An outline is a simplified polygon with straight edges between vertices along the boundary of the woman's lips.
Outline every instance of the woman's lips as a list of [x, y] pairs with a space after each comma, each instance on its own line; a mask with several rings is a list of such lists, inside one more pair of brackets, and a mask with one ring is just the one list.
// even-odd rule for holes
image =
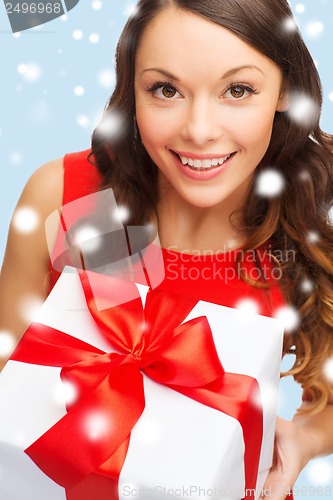
[[[205, 159], [198, 160], [198, 158], [188, 156], [181, 159], [180, 155], [174, 151], [170, 150], [172, 153], [178, 168], [183, 174], [192, 179], [197, 180], [209, 180], [215, 177], [224, 171], [229, 166], [237, 152], [230, 153], [230, 154], [223, 157], [211, 156], [207, 159], [207, 154]], [[220, 160], [221, 164], [206, 166], [208, 161], [212, 162], [214, 160]], [[194, 165], [189, 165], [188, 163], [184, 164], [184, 158], [188, 159]]]

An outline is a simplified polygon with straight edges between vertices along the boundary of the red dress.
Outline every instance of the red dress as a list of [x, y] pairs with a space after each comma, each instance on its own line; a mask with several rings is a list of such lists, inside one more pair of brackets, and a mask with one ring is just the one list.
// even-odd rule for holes
[[[230, 307], [236, 307], [244, 300], [252, 300], [256, 306], [258, 314], [272, 316], [276, 310], [284, 304], [283, 296], [276, 280], [274, 279], [273, 264], [268, 251], [263, 248], [258, 253], [260, 261], [266, 277], [272, 285], [269, 289], [264, 289], [253, 286], [240, 277], [236, 267], [236, 258], [242, 250], [235, 250], [213, 255], [199, 255], [180, 253], [172, 250], [162, 249], [165, 268], [165, 278], [159, 286], [163, 289], [191, 296]], [[99, 189], [100, 177], [96, 167], [87, 160], [90, 149], [82, 152], [67, 154], [64, 158], [64, 184], [63, 205], [84, 196], [91, 194]], [[244, 254], [241, 268], [247, 272], [248, 276], [255, 279], [256, 275], [256, 267], [253, 261], [253, 252], [248, 255]], [[50, 264], [50, 289], [52, 288], [60, 275], [59, 271], [54, 270]]]
[[[275, 311], [284, 304], [283, 296], [276, 280], [272, 279], [271, 270], [273, 266], [266, 248], [259, 251], [261, 266], [267, 269], [266, 277], [271, 283], [270, 289], [264, 289], [255, 287], [243, 280], [236, 271], [236, 259], [241, 250], [235, 250], [222, 254], [201, 256], [181, 253], [172, 250], [162, 249], [165, 269], [165, 278], [159, 286], [160, 289], [166, 290], [230, 307], [237, 307], [243, 299], [257, 306], [257, 313], [262, 315], [273, 316]], [[64, 186], [63, 205], [99, 190], [100, 177], [95, 166], [88, 162], [88, 156], [90, 149], [82, 152], [67, 154], [64, 158]], [[250, 276], [254, 276], [252, 272], [256, 267], [254, 261], [245, 259], [243, 268], [247, 270]], [[50, 263], [50, 290], [61, 274], [52, 268]], [[288, 498], [294, 498], [290, 494]]]

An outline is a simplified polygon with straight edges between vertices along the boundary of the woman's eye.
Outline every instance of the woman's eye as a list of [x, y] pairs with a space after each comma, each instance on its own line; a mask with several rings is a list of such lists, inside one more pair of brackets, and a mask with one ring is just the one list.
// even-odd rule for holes
[[161, 99], [171, 99], [175, 97], [179, 97], [181, 95], [180, 94], [177, 89], [173, 86], [169, 84], [156, 84], [150, 89], [148, 90], [151, 92], [157, 97]]
[[255, 92], [255, 90], [251, 87], [243, 85], [231, 85], [227, 90], [225, 94], [228, 97], [230, 97], [234, 99], [241, 99], [248, 96], [248, 95], [256, 93]]

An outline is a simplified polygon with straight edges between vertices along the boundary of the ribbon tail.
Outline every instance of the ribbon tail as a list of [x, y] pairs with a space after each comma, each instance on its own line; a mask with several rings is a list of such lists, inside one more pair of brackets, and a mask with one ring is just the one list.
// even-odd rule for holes
[[125, 460], [129, 444], [129, 438], [123, 442], [115, 453], [95, 472], [86, 478], [76, 486], [66, 492], [66, 500], [91, 500], [98, 497], [98, 500], [119, 500], [118, 487], [119, 476]]
[[142, 373], [134, 364], [125, 364], [118, 367], [112, 374], [112, 381], [109, 375], [90, 393], [77, 404], [60, 420], [28, 448], [25, 451], [41, 470], [59, 484], [69, 490], [85, 479], [90, 474], [94, 472], [111, 457], [128, 437], [132, 429], [142, 414], [145, 405]]

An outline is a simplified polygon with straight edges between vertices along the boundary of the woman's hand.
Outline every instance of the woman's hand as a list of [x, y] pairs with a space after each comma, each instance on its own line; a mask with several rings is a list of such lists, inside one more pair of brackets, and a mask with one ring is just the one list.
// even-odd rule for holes
[[293, 422], [282, 419], [278, 417], [277, 419], [275, 437], [273, 461], [273, 465], [267, 478], [263, 489], [261, 493], [260, 499], [267, 498], [270, 500], [284, 500], [291, 491], [294, 484], [301, 471], [312, 457], [311, 454], [311, 446], [312, 436], [304, 429]]

